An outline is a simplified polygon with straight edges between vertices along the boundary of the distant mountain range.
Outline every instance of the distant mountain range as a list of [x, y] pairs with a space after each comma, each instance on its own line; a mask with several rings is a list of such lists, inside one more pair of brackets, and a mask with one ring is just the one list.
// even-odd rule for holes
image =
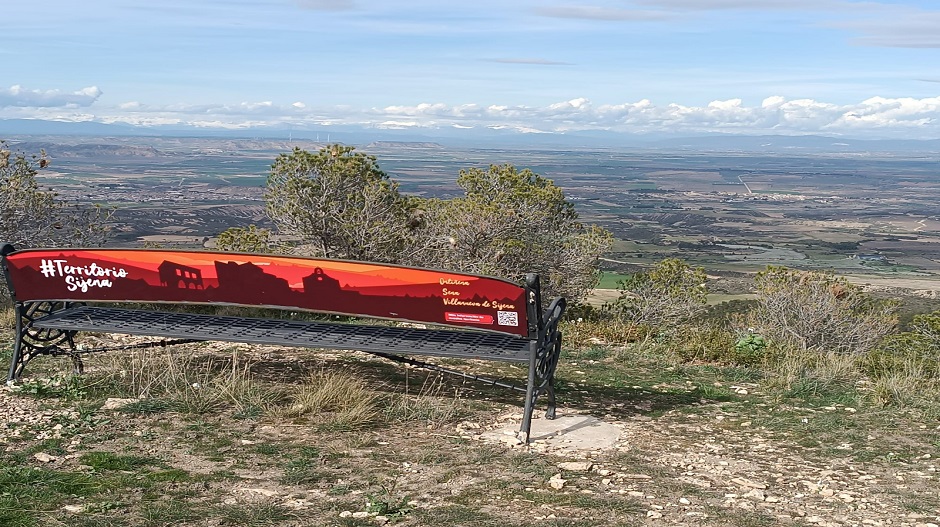
[[644, 135], [597, 130], [562, 133], [525, 133], [509, 128], [485, 128], [387, 129], [350, 126], [332, 126], [319, 130], [308, 130], [262, 127], [240, 130], [209, 129], [184, 126], [139, 127], [125, 124], [108, 124], [93, 122], [72, 122], [20, 119], [0, 120], [0, 140], [26, 136], [174, 137], [232, 138], [275, 140], [297, 139], [337, 142], [355, 145], [386, 144], [437, 145], [467, 147], [542, 148], [629, 148], [696, 151], [783, 153], [841, 153], [940, 152], [940, 140], [861, 139], [815, 135], [761, 135], [707, 134], [692, 136]]

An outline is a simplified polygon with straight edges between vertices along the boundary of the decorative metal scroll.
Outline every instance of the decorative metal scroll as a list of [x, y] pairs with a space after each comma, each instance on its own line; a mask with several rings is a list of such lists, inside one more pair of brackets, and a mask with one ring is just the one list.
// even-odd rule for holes
[[559, 360], [561, 349], [562, 334], [558, 327], [562, 315], [566, 306], [565, 298], [555, 298], [546, 310], [542, 320], [543, 328], [536, 353], [536, 388], [533, 394], [532, 406], [539, 395], [546, 392], [548, 399], [548, 407], [545, 415], [547, 419], [554, 419], [556, 407], [554, 387], [554, 376]]

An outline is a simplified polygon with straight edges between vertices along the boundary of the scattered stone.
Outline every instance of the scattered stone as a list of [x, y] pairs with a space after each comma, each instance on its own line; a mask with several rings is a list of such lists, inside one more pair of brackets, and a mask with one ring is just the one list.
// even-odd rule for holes
[[100, 409], [105, 410], [116, 410], [122, 408], [127, 405], [140, 402], [141, 399], [137, 398], [108, 398]]
[[758, 489], [765, 489], [766, 485], [743, 478], [739, 477], [731, 478], [731, 482], [743, 487]]
[[621, 477], [625, 479], [640, 480], [651, 480], [652, 478], [651, 476], [643, 474], [622, 474]]
[[552, 488], [560, 490], [565, 486], [567, 480], [562, 479], [561, 474], [559, 473], [552, 476], [549, 481], [549, 484]]
[[79, 513], [84, 512], [85, 508], [83, 505], [66, 505], [62, 508], [67, 512], [72, 513]]
[[557, 464], [558, 467], [563, 470], [578, 472], [585, 472], [590, 471], [593, 466], [593, 463], [585, 461], [586, 462], [562, 462]]
[[680, 504], [685, 505], [690, 505], [691, 503], [692, 502], [688, 499], [684, 497], [678, 500]]
[[662, 516], [664, 515], [660, 512], [652, 510], [648, 511], [647, 510], [646, 517], [656, 519], [664, 517]]
[[369, 512], [360, 511], [352, 513], [351, 517], [355, 519], [364, 519], [369, 517]]
[[236, 490], [251, 494], [257, 494], [261, 495], [265, 497], [273, 497], [279, 495], [276, 491], [260, 488], [238, 488]]
[[749, 491], [743, 495], [744, 498], [748, 498], [757, 501], [765, 501], [766, 497], [765, 493], [761, 490], [756, 488]]
[[56, 461], [57, 457], [51, 455], [44, 452], [36, 452], [33, 457], [38, 461], [42, 463], [48, 463]]
[[386, 516], [382, 515], [378, 515], [373, 519], [380, 525], [384, 525], [389, 522], [389, 518]]
[[351, 511], [345, 510], [346, 511], [342, 511], [339, 515], [340, 518], [347, 518], [351, 517], [353, 513]]

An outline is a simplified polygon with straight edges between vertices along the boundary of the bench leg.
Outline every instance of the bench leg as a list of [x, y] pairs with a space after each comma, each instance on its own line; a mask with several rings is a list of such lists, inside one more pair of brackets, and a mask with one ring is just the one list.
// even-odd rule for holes
[[548, 406], [545, 414], [545, 418], [551, 420], [556, 418], [556, 400], [554, 386], [554, 376], [561, 350], [562, 332], [556, 331], [551, 353], [552, 357], [549, 361], [551, 364], [550, 370], [547, 374], [544, 385], [544, 389], [547, 395], [547, 400]]
[[518, 439], [525, 444], [528, 444], [531, 431], [531, 422], [536, 398], [538, 394], [538, 390], [536, 384], [536, 379], [538, 372], [538, 367], [539, 351], [537, 342], [530, 342], [530, 356], [528, 376], [523, 418], [518, 435]]
[[72, 358], [74, 371], [79, 374], [83, 369], [82, 363], [75, 351], [74, 338], [75, 332], [51, 329], [40, 329], [32, 326], [32, 321], [69, 306], [67, 302], [39, 302], [33, 303], [15, 304], [15, 337], [13, 354], [6, 384], [11, 384], [21, 376], [28, 362], [40, 355], [68, 355]]
[[12, 358], [7, 380], [8, 385], [12, 384], [16, 378], [18, 378], [22, 371], [24, 365], [23, 358], [23, 318], [21, 315], [22, 305], [17, 303], [14, 307], [15, 319], [15, 333]]
[[519, 439], [527, 444], [531, 433], [531, 422], [536, 400], [540, 394], [546, 394], [548, 406], [545, 415], [545, 419], [554, 419], [556, 415], [556, 402], [554, 386], [555, 374], [561, 351], [562, 332], [558, 330], [558, 324], [564, 309], [563, 299], [558, 299], [547, 312], [539, 340], [530, 342], [530, 357], [529, 372], [523, 420], [519, 433]]

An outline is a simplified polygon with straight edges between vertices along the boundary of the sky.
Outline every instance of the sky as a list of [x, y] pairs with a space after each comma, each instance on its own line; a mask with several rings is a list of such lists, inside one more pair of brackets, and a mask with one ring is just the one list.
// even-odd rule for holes
[[159, 0], [19, 0], [3, 5], [4, 30], [0, 34], [0, 119], [33, 119], [237, 129], [265, 126], [317, 130], [343, 124], [392, 130], [491, 129], [554, 134], [601, 130], [635, 134], [818, 134], [849, 137], [940, 139], [940, 0], [587, 0], [472, 0]]

